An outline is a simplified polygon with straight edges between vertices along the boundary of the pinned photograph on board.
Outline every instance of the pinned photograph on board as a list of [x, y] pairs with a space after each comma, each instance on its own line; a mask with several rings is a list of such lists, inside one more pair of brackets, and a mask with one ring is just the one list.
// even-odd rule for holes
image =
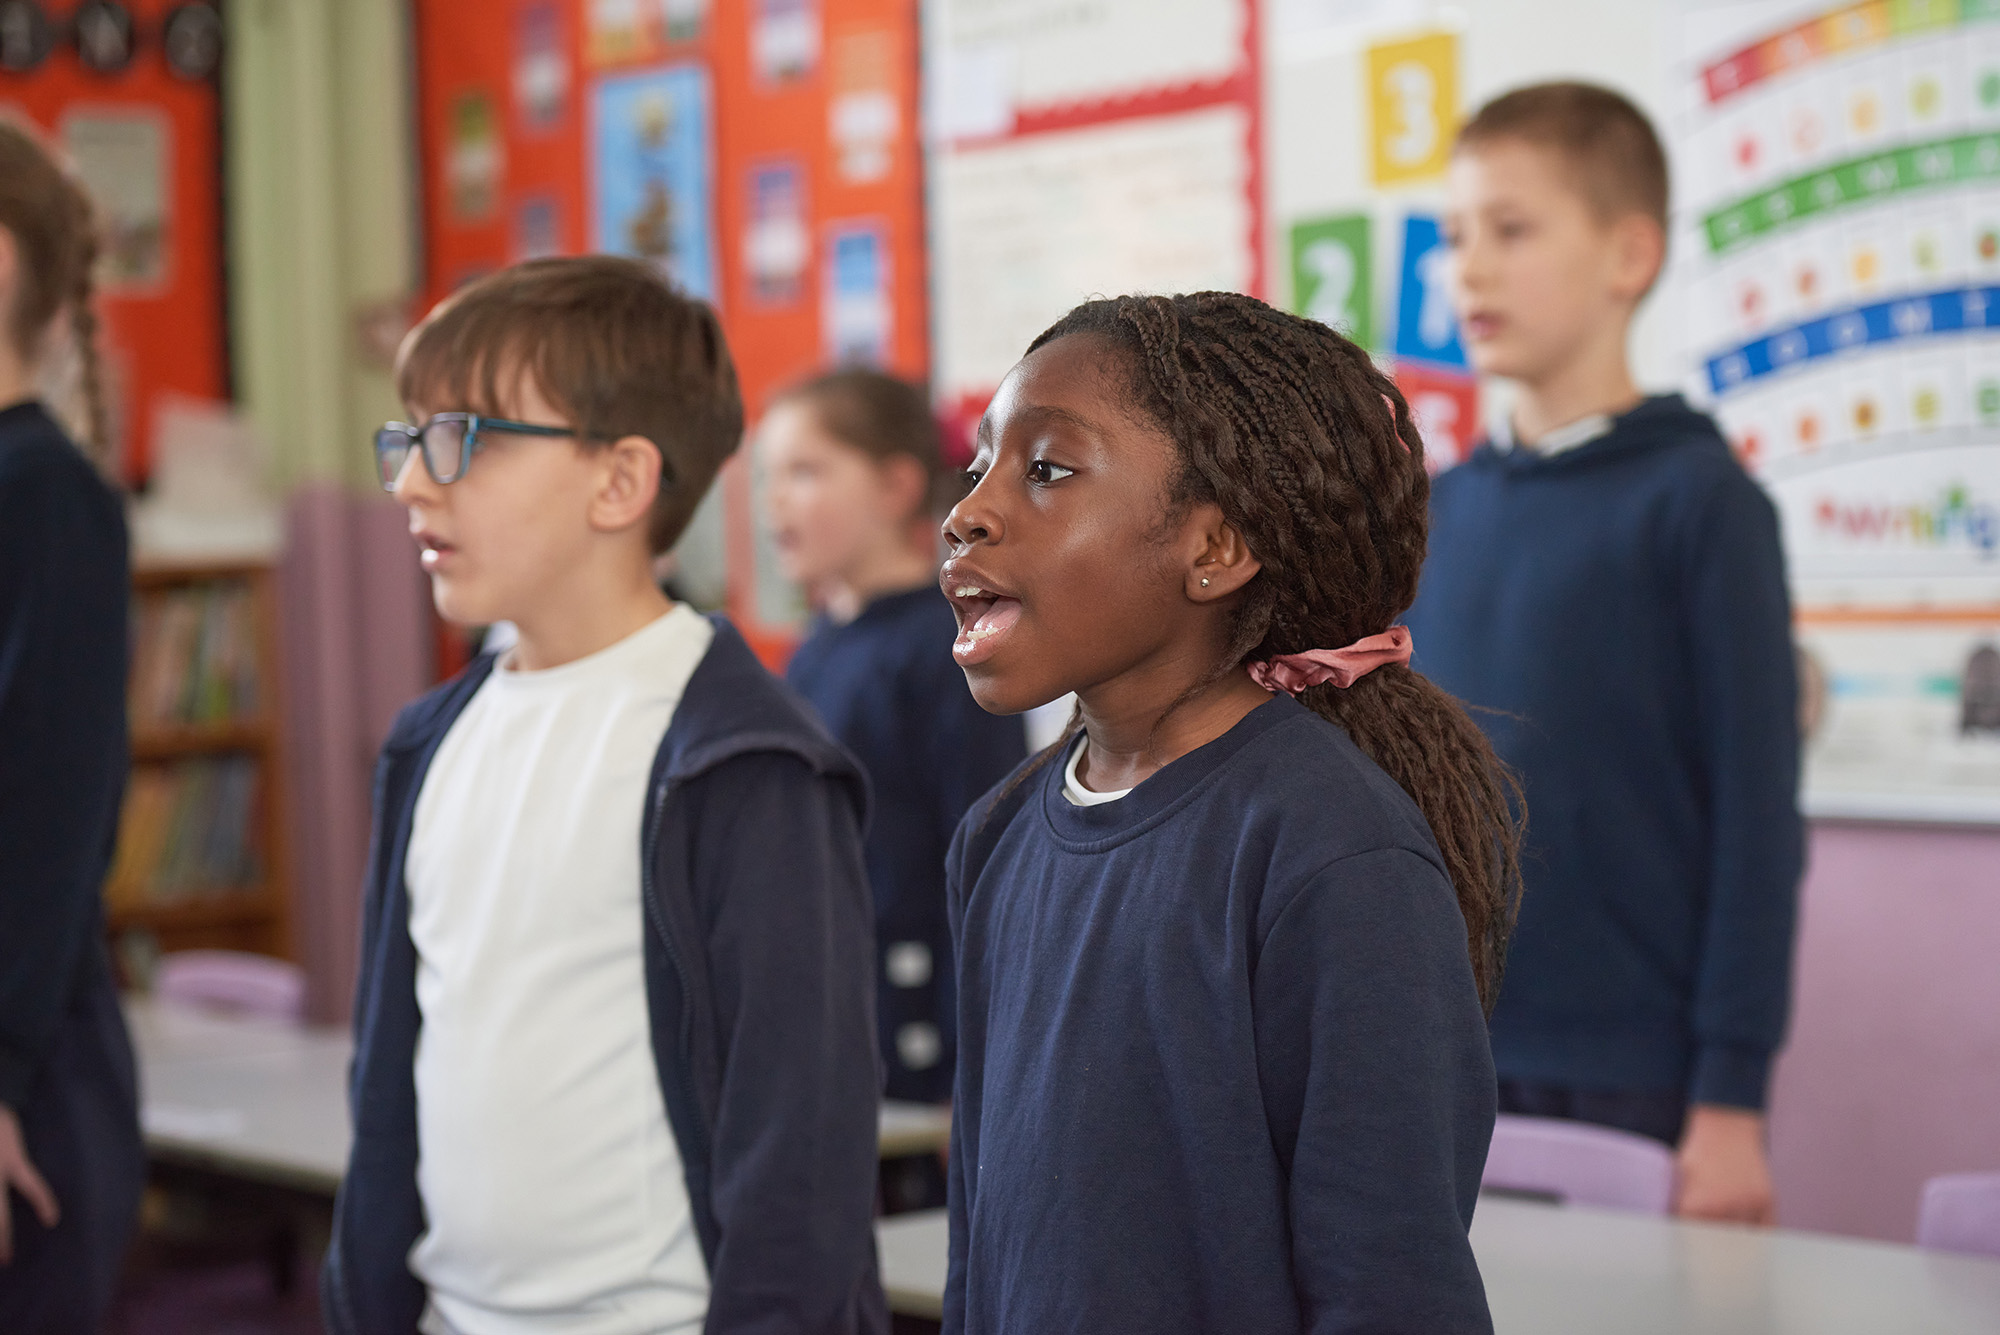
[[803, 297], [805, 275], [811, 259], [811, 239], [806, 210], [804, 172], [796, 162], [784, 161], [754, 165], [748, 174], [749, 216], [743, 239], [743, 258], [753, 301], [766, 306], [792, 306]]
[[710, 300], [715, 294], [709, 81], [705, 67], [685, 63], [597, 81], [592, 97], [592, 148], [593, 244], [597, 250], [651, 260], [689, 293]]
[[821, 26], [817, 0], [755, 0], [750, 37], [752, 66], [759, 80], [768, 83], [784, 83], [806, 78], [816, 69], [820, 56]]
[[570, 67], [564, 44], [562, 15], [551, 3], [533, 3], [523, 8], [517, 16], [515, 57], [513, 67], [513, 89], [517, 113], [524, 127], [533, 132], [547, 132], [561, 125], [570, 86]]
[[830, 43], [829, 70], [831, 88], [826, 119], [839, 177], [848, 184], [866, 184], [887, 178], [892, 169], [897, 138], [903, 127], [899, 94], [902, 47], [901, 35], [894, 28], [868, 27], [836, 32]]
[[893, 307], [890, 292], [889, 256], [883, 226], [872, 222], [841, 222], [829, 226], [825, 252], [825, 283], [822, 312], [826, 355], [833, 363], [887, 364], [893, 331]]
[[167, 281], [170, 230], [168, 126], [164, 118], [151, 111], [113, 111], [70, 112], [62, 121], [63, 144], [99, 213], [105, 236], [98, 282], [107, 293], [155, 290]]
[[585, 15], [585, 61], [593, 66], [633, 63], [658, 57], [665, 49], [700, 39], [706, 24], [710, 0], [589, 0]]
[[515, 205], [512, 243], [515, 262], [562, 254], [558, 202], [551, 197], [537, 196], [521, 200]]
[[463, 223], [489, 220], [498, 210], [504, 164], [504, 151], [501, 128], [492, 96], [482, 89], [459, 94], [452, 102], [449, 117], [449, 140], [445, 155], [446, 195], [453, 218]]

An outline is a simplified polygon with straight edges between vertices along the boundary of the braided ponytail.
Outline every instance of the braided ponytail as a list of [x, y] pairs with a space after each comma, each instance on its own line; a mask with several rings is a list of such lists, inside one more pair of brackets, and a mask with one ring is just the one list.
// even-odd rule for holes
[[86, 428], [85, 451], [108, 477], [114, 445], [98, 351], [93, 272], [100, 246], [94, 207], [82, 186], [61, 167], [52, 151], [26, 126], [0, 116], [0, 227], [12, 235], [17, 257], [12, 307], [0, 313], [0, 330], [23, 359], [33, 364], [45, 358], [65, 312], [78, 364]]
[[[1419, 435], [1402, 394], [1360, 348], [1327, 327], [1238, 294], [1211, 292], [1092, 301], [1076, 308], [1036, 340], [1029, 351], [1068, 335], [1092, 335], [1128, 353], [1133, 400], [1173, 439], [1181, 460], [1175, 504], [1214, 503], [1259, 559], [1262, 568], [1238, 597], [1229, 651], [1187, 698], [1247, 663], [1317, 648], [1335, 648], [1384, 631], [1413, 603], [1427, 546], [1429, 484]], [[1309, 687], [1297, 697], [1303, 705], [1335, 723], [1413, 798], [1434, 834], [1460, 903], [1475, 982], [1489, 1011], [1497, 994], [1520, 891], [1519, 853], [1524, 806], [1519, 785], [1460, 704], [1406, 665], [1380, 667], [1344, 690], [1330, 684]]]

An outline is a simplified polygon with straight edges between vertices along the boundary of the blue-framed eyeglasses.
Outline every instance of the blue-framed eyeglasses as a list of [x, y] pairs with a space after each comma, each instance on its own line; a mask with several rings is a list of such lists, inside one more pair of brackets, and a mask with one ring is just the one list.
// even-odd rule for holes
[[438, 413], [420, 426], [391, 420], [376, 431], [374, 444], [379, 478], [384, 489], [393, 492], [413, 449], [419, 449], [427, 471], [435, 482], [445, 486], [463, 477], [474, 453], [483, 445], [482, 432], [500, 432], [547, 437], [577, 437], [580, 433], [573, 428], [532, 424], [463, 412]]

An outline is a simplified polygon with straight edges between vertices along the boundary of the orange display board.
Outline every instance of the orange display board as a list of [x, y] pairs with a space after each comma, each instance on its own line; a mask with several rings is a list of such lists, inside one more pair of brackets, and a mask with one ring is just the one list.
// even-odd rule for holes
[[220, 103], [215, 77], [185, 78], [170, 69], [163, 39], [169, 15], [191, 7], [173, 0], [130, 0], [121, 9], [132, 19], [129, 63], [110, 73], [85, 66], [72, 20], [80, 4], [43, 3], [52, 44], [31, 68], [16, 71], [0, 63], [0, 112], [23, 116], [65, 149], [97, 203], [107, 242], [97, 279], [108, 392], [125, 474], [136, 485], [151, 471], [155, 410], [163, 397], [178, 394], [220, 399], [228, 394], [226, 308], [221, 215]]
[[[644, 256], [721, 310], [753, 423], [778, 389], [835, 362], [867, 362], [918, 379], [929, 369], [918, 114], [917, 0], [507, 0], [416, 0], [415, 13], [427, 298], [435, 300], [477, 275], [534, 255], [607, 251]], [[796, 621], [756, 536], [751, 474], [740, 457], [722, 477], [728, 609], [769, 660], [787, 649]]]

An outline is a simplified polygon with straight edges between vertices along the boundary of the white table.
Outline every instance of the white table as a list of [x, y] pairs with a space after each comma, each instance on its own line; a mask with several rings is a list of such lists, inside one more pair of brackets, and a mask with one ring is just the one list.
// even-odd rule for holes
[[[1796, 1232], [1689, 1223], [1597, 1210], [1484, 1198], [1477, 1209], [1472, 1236], [1498, 1335], [1949, 1335], [1991, 1335], [2000, 1329], [2000, 1262], [1934, 1253], [1907, 1247]], [[882, 1276], [892, 1309], [908, 1316], [938, 1316], [948, 1262], [945, 1212], [930, 1211], [877, 1221]]]
[[[155, 1157], [223, 1174], [331, 1196], [343, 1175], [351, 1138], [345, 1085], [353, 1046], [345, 1028], [290, 1026], [131, 997], [124, 1006], [139, 1066], [143, 1121], [148, 1148]], [[890, 1102], [880, 1110], [880, 1153], [886, 1157], [941, 1151], [949, 1142], [949, 1111], [931, 1106]]]
[[345, 1029], [294, 1026], [128, 997], [125, 1009], [139, 1068], [143, 1125], [149, 1152], [157, 1158], [220, 1173], [329, 1196], [337, 1189], [345, 1168], [351, 1137], [346, 1100], [346, 1081], [353, 1045]]

